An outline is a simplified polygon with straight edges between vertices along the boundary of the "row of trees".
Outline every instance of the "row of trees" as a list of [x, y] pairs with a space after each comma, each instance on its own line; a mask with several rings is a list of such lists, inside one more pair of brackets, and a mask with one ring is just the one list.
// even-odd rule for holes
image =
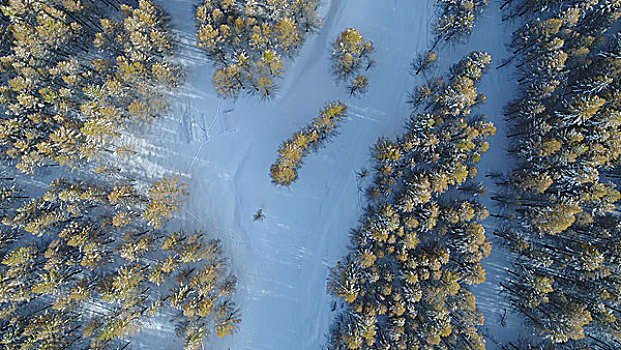
[[359, 72], [362, 70], [367, 71], [375, 64], [375, 60], [371, 55], [374, 49], [373, 43], [366, 40], [359, 31], [353, 28], [349, 28], [341, 33], [336, 39], [333, 45], [332, 59], [333, 61], [332, 69], [334, 74], [341, 80], [347, 81], [350, 95], [358, 95], [366, 92], [368, 88], [368, 78]]
[[208, 56], [218, 67], [212, 79], [216, 91], [223, 97], [237, 96], [241, 91], [266, 97], [270, 97], [276, 86], [276, 80], [284, 74], [284, 61], [294, 56], [307, 33], [312, 32], [320, 23], [317, 13], [319, 2], [315, 0], [261, 0], [257, 1], [243, 0], [239, 1], [227, 0], [202, 0], [196, 11], [198, 47], [204, 50]]
[[395, 141], [381, 138], [374, 148], [376, 171], [374, 184], [368, 189], [369, 205], [352, 237], [353, 251], [332, 269], [328, 283], [329, 292], [347, 303], [345, 310], [337, 319], [327, 348], [336, 350], [345, 349], [485, 349], [485, 342], [477, 327], [483, 323], [483, 316], [476, 306], [476, 299], [466, 286], [481, 283], [485, 280], [485, 270], [479, 262], [490, 254], [491, 245], [480, 222], [488, 216], [488, 210], [475, 198], [485, 192], [484, 186], [471, 181], [477, 174], [477, 163], [488, 147], [486, 138], [495, 133], [495, 127], [483, 117], [471, 115], [471, 108], [481, 101], [475, 85], [492, 60], [485, 52], [473, 52], [454, 67], [448, 81], [437, 80], [431, 83], [436, 88], [417, 103], [418, 113], [412, 116], [406, 126], [407, 131]]
[[280, 185], [287, 186], [297, 179], [297, 172], [303, 161], [303, 157], [312, 151], [320, 148], [329, 138], [335, 134], [336, 129], [346, 116], [347, 106], [339, 102], [334, 102], [326, 105], [321, 111], [318, 117], [314, 118], [309, 125], [297, 132], [279, 148], [278, 152], [279, 156], [277, 160], [270, 168], [270, 174], [274, 183]]
[[503, 285], [516, 309], [524, 315], [526, 321], [541, 338], [533, 343], [544, 345], [531, 348], [586, 349], [617, 349], [621, 347], [621, 285], [620, 252], [621, 232], [618, 203], [621, 197], [615, 172], [621, 162], [620, 85], [621, 42], [617, 26], [621, 11], [621, 4], [617, 1], [600, 0], [592, 1], [551, 2], [543, 7], [532, 1], [506, 1], [508, 19], [520, 16], [527, 18], [526, 23], [514, 33], [513, 44], [521, 89], [519, 98], [507, 107], [507, 116], [512, 126], [510, 153], [516, 161], [516, 168], [509, 176], [497, 178], [506, 192], [494, 197], [501, 205], [505, 226], [496, 233], [515, 252], [515, 265], [509, 269], [510, 277]]
[[4, 39], [0, 53], [0, 112], [4, 116], [0, 120], [0, 146], [8, 156], [19, 161], [16, 166], [25, 173], [33, 174], [38, 167], [62, 164], [78, 167], [102, 154], [114, 154], [120, 136], [129, 122], [147, 120], [158, 115], [165, 106], [162, 93], [176, 85], [179, 75], [178, 68], [170, 62], [174, 42], [166, 27], [162, 11], [149, 0], [139, 0], [136, 7], [107, 1], [73, 1], [14, 0], [1, 4], [0, 28]]

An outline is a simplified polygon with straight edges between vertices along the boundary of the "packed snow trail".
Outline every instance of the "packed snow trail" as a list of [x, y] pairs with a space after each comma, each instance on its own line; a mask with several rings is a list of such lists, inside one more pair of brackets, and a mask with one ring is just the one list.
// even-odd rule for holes
[[[411, 77], [409, 65], [413, 57], [429, 48], [433, 40], [430, 31], [431, 22], [435, 19], [435, 0], [324, 0], [321, 11], [325, 21], [318, 33], [309, 35], [294, 62], [287, 63], [287, 70], [273, 99], [264, 102], [255, 96], [242, 96], [235, 101], [219, 99], [211, 84], [214, 67], [195, 46], [194, 10], [198, 0], [161, 0], [160, 4], [170, 13], [172, 25], [178, 32], [182, 63], [187, 71], [187, 79], [173, 102], [168, 119], [158, 121], [143, 130], [144, 139], [135, 140], [151, 151], [136, 160], [137, 168], [146, 167], [146, 176], [181, 175], [190, 186], [191, 196], [182, 213], [182, 226], [186, 229], [201, 228], [222, 241], [238, 279], [237, 301], [243, 318], [239, 331], [234, 337], [210, 340], [210, 349], [262, 350], [321, 349], [335, 313], [330, 310], [333, 300], [325, 291], [328, 269], [347, 253], [350, 230], [356, 226], [365, 202], [361, 191], [369, 184], [355, 176], [357, 171], [370, 165], [370, 151], [378, 137], [399, 134], [410, 111], [407, 101], [409, 91], [423, 80], [423, 76]], [[333, 141], [317, 153], [306, 158], [297, 181], [288, 188], [274, 187], [269, 176], [269, 168], [276, 158], [278, 146], [295, 131], [310, 121], [325, 103], [337, 99], [349, 106], [349, 118]], [[330, 71], [331, 43], [341, 31], [353, 26], [375, 44], [377, 65], [368, 73], [371, 88], [360, 98], [350, 98], [344, 82], [337, 84]], [[493, 3], [470, 43], [439, 50], [439, 59], [446, 67], [473, 50], [488, 50], [497, 62], [507, 53], [503, 45], [507, 35], [493, 25], [500, 23]], [[481, 173], [505, 163], [500, 109], [510, 94], [503, 95], [504, 71], [492, 71], [483, 80], [481, 90], [490, 99], [485, 111], [499, 127], [499, 131], [481, 165]], [[488, 321], [494, 322], [502, 299], [496, 291], [501, 268], [488, 271], [489, 281], [476, 289], [478, 300]], [[145, 329], [131, 347], [163, 349], [182, 348], [181, 340], [172, 336], [169, 329]], [[253, 214], [262, 209], [266, 219], [254, 223]], [[495, 249], [485, 267], [492, 267], [498, 256]]]

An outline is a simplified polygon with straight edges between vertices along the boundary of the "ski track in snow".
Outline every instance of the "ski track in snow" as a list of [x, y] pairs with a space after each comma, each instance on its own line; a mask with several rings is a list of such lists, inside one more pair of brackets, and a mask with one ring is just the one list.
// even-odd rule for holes
[[[144, 134], [137, 142], [148, 144], [149, 154], [139, 156], [137, 168], [146, 167], [146, 176], [179, 175], [190, 184], [191, 195], [181, 214], [180, 226], [186, 229], [205, 229], [210, 236], [221, 239], [226, 255], [230, 257], [232, 270], [238, 277], [237, 304], [244, 318], [235, 337], [209, 339], [208, 349], [264, 350], [319, 349], [324, 344], [335, 313], [331, 311], [332, 298], [325, 292], [328, 269], [348, 253], [349, 231], [355, 227], [365, 205], [363, 191], [370, 179], [358, 179], [356, 173], [363, 168], [371, 168], [370, 151], [379, 136], [393, 137], [399, 134], [409, 113], [408, 94], [415, 85], [423, 82], [424, 76], [411, 77], [409, 65], [414, 56], [430, 47], [433, 40], [429, 27], [436, 16], [435, 0], [324, 0], [321, 10], [324, 20], [321, 29], [308, 37], [294, 62], [287, 62], [287, 70], [274, 97], [266, 102], [255, 96], [242, 96], [235, 101], [219, 99], [211, 84], [214, 67], [194, 46], [194, 10], [197, 0], [158, 0], [171, 15], [171, 22], [180, 41], [180, 60], [187, 72], [187, 81], [180, 89], [168, 115], [140, 131]], [[483, 78], [480, 91], [488, 96], [488, 102], [479, 110], [497, 124], [498, 134], [490, 140], [490, 150], [481, 161], [479, 175], [493, 193], [493, 184], [483, 177], [490, 169], [505, 170], [510, 168], [505, 152], [505, 133], [502, 109], [515, 90], [508, 82], [513, 74], [511, 69], [496, 70], [495, 66], [510, 53], [506, 46], [511, 30], [500, 23], [499, 4], [493, 1], [481, 16], [470, 41], [438, 49], [440, 65], [434, 72], [445, 74], [448, 67], [473, 50], [486, 50], [494, 56], [493, 69]], [[288, 188], [274, 187], [269, 176], [269, 167], [275, 161], [279, 145], [313, 118], [325, 103], [338, 99], [350, 106], [349, 116], [335, 138], [318, 152], [307, 157], [296, 182]], [[341, 31], [353, 26], [375, 44], [377, 65], [368, 72], [370, 90], [360, 98], [350, 98], [344, 82], [337, 83], [330, 72], [331, 43]], [[508, 260], [497, 242], [491, 256], [484, 262], [489, 280], [474, 289], [480, 307], [485, 315], [489, 349], [496, 349], [492, 339], [515, 337], [520, 321], [517, 316], [507, 315], [507, 327], [501, 327], [498, 316], [508, 306], [498, 291], [497, 285], [504, 277]], [[132, 349], [173, 349], [182, 347], [182, 340], [176, 337], [170, 324], [173, 314], [160, 317], [164, 325], [151, 324], [130, 344]], [[252, 215], [262, 207], [266, 218], [261, 222], [253, 222]], [[494, 223], [489, 218], [486, 223], [490, 237]], [[485, 199], [491, 212], [493, 203]]]

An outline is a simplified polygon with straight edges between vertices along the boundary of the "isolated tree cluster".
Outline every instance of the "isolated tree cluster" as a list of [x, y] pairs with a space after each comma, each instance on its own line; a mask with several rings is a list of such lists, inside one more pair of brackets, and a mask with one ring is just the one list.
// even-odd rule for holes
[[[448, 42], [458, 40], [464, 37], [469, 37], [474, 27], [476, 17], [483, 7], [489, 3], [489, 0], [437, 0], [439, 6], [441, 11], [441, 14], [434, 24], [434, 30], [436, 38], [432, 48], [432, 50], [442, 41]], [[537, 6], [542, 6], [538, 4]]]
[[507, 177], [497, 177], [505, 192], [494, 197], [501, 205], [504, 227], [495, 232], [515, 253], [515, 265], [509, 268], [510, 277], [503, 285], [515, 307], [538, 336], [533, 341], [533, 348], [560, 349], [621, 349], [621, 227], [619, 213], [618, 171], [621, 160], [621, 96], [619, 83], [621, 79], [621, 38], [618, 32], [618, 20], [621, 15], [621, 2], [608, 0], [592, 1], [548, 2], [551, 6], [541, 7], [535, 1], [507, 1], [506, 20], [522, 16], [528, 20], [514, 33], [513, 46], [515, 51], [521, 90], [518, 98], [507, 107], [507, 114], [512, 130], [510, 152], [515, 161], [515, 170]]
[[321, 111], [318, 117], [314, 118], [310, 124], [301, 130], [297, 132], [279, 148], [277, 161], [270, 167], [270, 174], [273, 182], [279, 185], [285, 186], [289, 185], [298, 178], [298, 170], [301, 166], [303, 162], [303, 157], [310, 153], [311, 151], [319, 149], [329, 138], [335, 134], [337, 128], [346, 116], [347, 106], [339, 102], [334, 102], [326, 105]]
[[242, 92], [269, 97], [276, 87], [277, 79], [283, 75], [285, 60], [294, 56], [306, 35], [317, 27], [320, 21], [317, 14], [319, 1], [315, 0], [202, 0], [196, 11], [198, 47], [204, 50], [217, 67], [212, 80], [216, 91], [222, 96], [227, 97], [236, 96]]
[[170, 62], [173, 42], [165, 26], [162, 11], [149, 0], [140, 0], [135, 7], [116, 1], [79, 1], [11, 0], [0, 5], [3, 42], [0, 51], [0, 114], [0, 146], [8, 156], [19, 161], [16, 166], [25, 173], [33, 174], [38, 167], [61, 164], [79, 167], [84, 161], [93, 160], [103, 152], [112, 153], [118, 150], [115, 143], [129, 122], [147, 120], [158, 115], [165, 106], [162, 93], [176, 85], [179, 73], [177, 67]]
[[359, 31], [353, 28], [350, 28], [340, 33], [333, 44], [332, 60], [333, 60], [332, 68], [334, 73], [338, 79], [347, 81], [350, 95], [358, 95], [364, 93], [368, 90], [368, 78], [359, 72], [364, 71], [368, 71], [375, 63], [375, 59], [370, 55], [374, 50], [373, 43], [365, 39]]
[[485, 349], [485, 341], [478, 328], [483, 322], [483, 314], [477, 309], [475, 297], [468, 287], [485, 281], [485, 271], [480, 261], [490, 254], [491, 245], [480, 222], [489, 215], [488, 211], [476, 198], [485, 193], [485, 188], [472, 180], [477, 174], [477, 163], [488, 148], [487, 138], [495, 133], [495, 127], [482, 116], [471, 116], [471, 108], [480, 102], [475, 85], [492, 60], [485, 52], [473, 52], [453, 68], [451, 76], [446, 82], [435, 82], [437, 89], [418, 104], [406, 127], [407, 131], [396, 140], [380, 139], [375, 146], [374, 155], [376, 176], [373, 185], [368, 189], [369, 205], [352, 237], [353, 251], [332, 269], [328, 283], [328, 291], [348, 304], [335, 322], [328, 349], [335, 350], [376, 349]]

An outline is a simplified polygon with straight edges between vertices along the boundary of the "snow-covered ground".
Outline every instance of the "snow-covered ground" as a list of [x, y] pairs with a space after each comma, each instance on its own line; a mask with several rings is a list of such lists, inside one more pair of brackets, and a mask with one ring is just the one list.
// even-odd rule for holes
[[[514, 65], [509, 64], [500, 69], [496, 68], [507, 58], [513, 56], [512, 51], [509, 47], [511, 34], [515, 29], [516, 23], [503, 23], [501, 19], [500, 0], [493, 0], [481, 15], [466, 48], [462, 44], [451, 53], [460, 52], [476, 50], [486, 51], [492, 55], [493, 59], [490, 71], [481, 80], [480, 91], [487, 96], [487, 103], [474, 111], [488, 117], [497, 127], [497, 134], [489, 140], [490, 148], [479, 164], [479, 179], [488, 187], [488, 195], [482, 199], [492, 214], [497, 213], [499, 209], [491, 198], [500, 190], [493, 180], [484, 176], [493, 173], [508, 173], [512, 168], [513, 164], [507, 153], [508, 142], [507, 135], [511, 133], [507, 128], [503, 113], [505, 106], [516, 97], [517, 79], [515, 74]], [[486, 233], [493, 243], [492, 255], [483, 261], [487, 279], [484, 283], [473, 288], [479, 306], [485, 317], [485, 326], [483, 330], [487, 341], [487, 350], [499, 349], [500, 345], [516, 339], [522, 332], [522, 318], [513, 311], [501, 291], [500, 284], [506, 277], [506, 270], [511, 267], [512, 261], [507, 251], [493, 234], [498, 221], [491, 217], [482, 223], [486, 228]]]
[[[242, 96], [236, 101], [219, 99], [211, 84], [213, 67], [195, 47], [194, 7], [197, 0], [160, 0], [161, 5], [171, 14], [171, 21], [181, 40], [180, 52], [187, 72], [187, 80], [172, 104], [169, 117], [142, 129], [143, 138], [136, 140], [147, 151], [136, 159], [137, 169], [146, 169], [145, 177], [180, 174], [190, 186], [191, 196], [182, 213], [181, 222], [186, 229], [206, 229], [209, 234], [222, 240], [226, 253], [232, 260], [232, 268], [239, 278], [236, 298], [243, 317], [239, 332], [233, 337], [220, 340], [213, 339], [208, 349], [320, 349], [325, 340], [334, 314], [331, 310], [332, 298], [324, 291], [328, 269], [347, 253], [350, 229], [356, 226], [364, 204], [363, 188], [368, 185], [357, 178], [356, 172], [370, 165], [370, 149], [379, 136], [394, 136], [400, 133], [405, 118], [409, 115], [408, 92], [425, 78], [410, 76], [409, 65], [415, 54], [427, 50], [433, 40], [429, 27], [436, 16], [435, 0], [324, 0], [321, 11], [325, 18], [321, 31], [309, 37], [293, 63], [289, 63], [276, 97], [266, 102], [252, 96]], [[336, 138], [318, 153], [307, 157], [298, 181], [288, 188], [276, 187], [271, 183], [268, 172], [280, 143], [315, 116], [325, 103], [337, 99], [349, 105], [349, 117]], [[375, 44], [377, 65], [369, 72], [370, 90], [360, 98], [349, 98], [345, 85], [335, 83], [329, 69], [330, 46], [337, 34], [349, 27], [354, 27]], [[505, 158], [502, 107], [512, 95], [511, 70], [493, 70], [483, 78], [481, 90], [489, 99], [483, 110], [499, 127], [498, 135], [492, 139], [490, 151], [481, 162], [481, 176], [491, 169], [507, 170], [510, 166]], [[493, 54], [496, 66], [507, 53], [508, 29], [501, 27], [497, 3], [491, 3], [469, 42], [439, 49], [440, 72], [472, 50], [484, 50]], [[507, 265], [505, 255], [497, 245], [486, 263], [489, 281], [476, 288], [477, 299], [485, 314], [491, 337], [509, 336], [520, 324], [515, 317], [507, 317], [507, 329], [500, 326], [498, 315], [507, 307], [497, 287]], [[146, 329], [132, 347], [160, 349], [178, 348], [182, 345], [171, 333], [171, 327]], [[266, 217], [262, 222], [253, 222], [253, 215], [261, 207]], [[488, 349], [496, 348], [491, 340]]]

